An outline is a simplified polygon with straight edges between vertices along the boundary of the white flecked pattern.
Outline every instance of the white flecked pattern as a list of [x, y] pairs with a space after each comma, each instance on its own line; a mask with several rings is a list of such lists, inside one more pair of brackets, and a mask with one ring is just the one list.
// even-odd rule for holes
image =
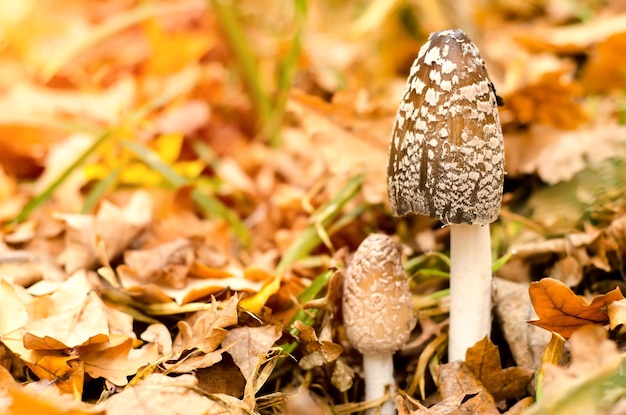
[[361, 353], [394, 352], [406, 342], [416, 322], [413, 312], [409, 282], [402, 265], [400, 248], [389, 236], [381, 234], [370, 234], [361, 244], [353, 256], [344, 275], [343, 302], [343, 318], [347, 336], [353, 346]]
[[410, 71], [402, 101], [399, 106], [391, 139], [388, 163], [388, 192], [393, 214], [401, 216], [411, 213], [421, 214], [440, 219], [445, 224], [489, 224], [497, 219], [502, 199], [504, 171], [504, 155], [502, 134], [497, 107], [496, 93], [477, 47], [461, 29], [433, 32], [421, 49]]

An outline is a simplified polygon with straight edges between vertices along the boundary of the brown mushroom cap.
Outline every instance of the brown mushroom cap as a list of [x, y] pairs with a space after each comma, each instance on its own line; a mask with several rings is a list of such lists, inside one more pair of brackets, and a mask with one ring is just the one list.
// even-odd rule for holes
[[398, 109], [390, 145], [387, 176], [389, 197], [393, 213], [399, 216], [415, 213], [440, 219], [444, 224], [487, 224], [497, 220], [503, 193], [504, 161], [503, 139], [497, 107], [498, 101], [495, 91], [477, 47], [461, 29], [434, 32], [421, 49], [410, 71], [403, 97]]
[[381, 234], [371, 234], [361, 244], [355, 253], [346, 271], [343, 292], [343, 318], [348, 338], [354, 347], [363, 354], [377, 352], [395, 352], [407, 341], [416, 321], [413, 313], [408, 280], [401, 262], [401, 254], [400, 247], [389, 236]]

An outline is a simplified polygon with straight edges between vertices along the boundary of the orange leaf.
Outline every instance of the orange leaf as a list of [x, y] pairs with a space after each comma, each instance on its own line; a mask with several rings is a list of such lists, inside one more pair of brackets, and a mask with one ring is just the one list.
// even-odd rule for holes
[[608, 304], [624, 299], [621, 291], [617, 288], [605, 294], [594, 297], [590, 303], [577, 296], [567, 285], [555, 279], [545, 278], [537, 282], [530, 283], [529, 292], [532, 304], [540, 319], [528, 322], [557, 333], [568, 339], [574, 331], [583, 326], [591, 324], [607, 324], [609, 320], [606, 309]]

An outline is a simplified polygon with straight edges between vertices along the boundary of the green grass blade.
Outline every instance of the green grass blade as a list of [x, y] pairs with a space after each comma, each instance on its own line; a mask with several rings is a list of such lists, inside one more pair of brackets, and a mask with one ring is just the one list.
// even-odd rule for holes
[[306, 256], [316, 247], [320, 244], [322, 240], [318, 231], [320, 225], [325, 228], [329, 226], [336, 217], [340, 214], [342, 209], [360, 190], [364, 179], [362, 175], [357, 175], [347, 183], [337, 196], [322, 207], [312, 215], [310, 224], [290, 247], [281, 259], [276, 269], [277, 274], [282, 274], [293, 262]]
[[84, 214], [90, 211], [104, 196], [116, 183], [123, 166], [119, 166], [113, 170], [103, 179], [98, 182], [88, 193], [85, 199], [81, 210], [81, 214]]
[[147, 165], [157, 172], [172, 186], [176, 188], [182, 187], [189, 183], [188, 179], [178, 174], [168, 165], [164, 162], [162, 160], [158, 154], [144, 145], [134, 141], [126, 140], [121, 140], [120, 143], [126, 148], [132, 152]]
[[192, 199], [200, 208], [205, 216], [209, 217], [213, 215], [218, 217], [224, 220], [230, 224], [232, 230], [246, 248], [250, 246], [251, 240], [250, 234], [248, 229], [238, 216], [218, 199], [208, 194], [203, 193], [199, 189], [195, 188], [191, 193]]
[[51, 198], [55, 190], [78, 168], [85, 162], [87, 158], [95, 152], [103, 142], [110, 138], [111, 134], [109, 131], [100, 135], [100, 137], [75, 160], [62, 174], [41, 193], [34, 198], [28, 203], [25, 206], [17, 216], [14, 221], [18, 223], [22, 222], [27, 219], [34, 210]]
[[[315, 299], [328, 283], [335, 272], [338, 272], [334, 269], [329, 269], [321, 274], [313, 281], [311, 285], [304, 290], [297, 298], [300, 305], [302, 305], [311, 300]], [[299, 331], [292, 326], [296, 321], [300, 321], [307, 325], [311, 325], [315, 320], [315, 318], [320, 311], [319, 309], [305, 310], [301, 308], [291, 320], [287, 326], [287, 330], [292, 336], [296, 336]], [[294, 341], [281, 346], [284, 353], [291, 353], [296, 348], [298, 343]]]
[[[236, 236], [240, 238], [244, 246], [248, 247], [250, 242], [250, 236], [248, 230], [239, 217], [218, 199], [201, 191], [194, 185], [192, 192], [192, 199], [200, 208], [207, 217], [215, 216], [224, 220], [230, 224]], [[175, 172], [170, 166], [163, 162], [157, 153], [143, 145], [139, 143], [127, 140], [122, 140], [121, 144], [140, 158], [143, 162], [162, 175], [165, 180], [172, 186], [177, 189], [189, 184], [193, 185], [188, 179]]]
[[297, 71], [297, 64], [300, 57], [302, 46], [302, 38], [306, 21], [307, 4], [307, 0], [294, 0], [295, 12], [295, 23], [296, 27], [289, 51], [279, 64], [277, 70], [278, 74], [276, 96], [276, 100], [271, 112], [267, 125], [265, 129], [271, 145], [275, 147], [280, 146], [280, 140], [279, 129], [286, 105], [289, 93], [292, 87]]
[[269, 118], [271, 111], [271, 102], [269, 97], [261, 83], [262, 78], [259, 71], [255, 56], [245, 34], [236, 18], [234, 2], [230, 0], [211, 0], [211, 4], [218, 21], [226, 35], [229, 43], [235, 56], [245, 84], [258, 114], [261, 125], [265, 125]]

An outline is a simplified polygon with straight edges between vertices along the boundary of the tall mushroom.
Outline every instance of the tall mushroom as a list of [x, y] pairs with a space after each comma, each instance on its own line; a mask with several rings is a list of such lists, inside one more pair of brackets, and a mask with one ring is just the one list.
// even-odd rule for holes
[[389, 199], [393, 213], [399, 217], [410, 213], [421, 214], [441, 220], [445, 226], [450, 225], [451, 243], [449, 361], [464, 360], [466, 350], [490, 332], [491, 308], [491, 253], [489, 224], [498, 218], [502, 197], [504, 169], [504, 155], [502, 134], [497, 107], [501, 102], [490, 79], [477, 47], [461, 29], [432, 32], [413, 63], [396, 117], [391, 139], [387, 175]]
[[[352, 258], [345, 274], [343, 296], [343, 314], [344, 324], [349, 341], [363, 356], [363, 368], [365, 380], [365, 400], [379, 399], [384, 396], [386, 390], [395, 386], [393, 371], [393, 355], [407, 340], [416, 322], [413, 312], [408, 280], [401, 262], [400, 248], [389, 236], [381, 234], [371, 234], [362, 242]], [[393, 400], [387, 400], [382, 406], [380, 415], [391, 415], [395, 413]]]

